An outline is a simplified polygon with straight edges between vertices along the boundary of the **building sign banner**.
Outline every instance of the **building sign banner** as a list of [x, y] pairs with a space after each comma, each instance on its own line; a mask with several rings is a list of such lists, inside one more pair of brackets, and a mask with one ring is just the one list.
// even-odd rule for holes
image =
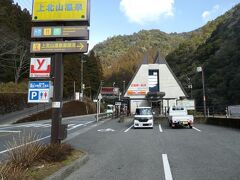
[[128, 95], [146, 95], [147, 93], [147, 85], [145, 84], [140, 84], [134, 83], [133, 85], [132, 83], [128, 91], [127, 92]]
[[33, 22], [56, 21], [89, 21], [89, 0], [38, 0], [33, 0], [33, 4], [32, 19]]
[[51, 63], [51, 58], [31, 58], [30, 69], [30, 78], [48, 78], [50, 77]]
[[84, 53], [88, 51], [88, 45], [87, 41], [41, 41], [39, 42], [31, 42], [31, 47], [30, 52], [33, 53], [69, 53], [80, 52]]
[[61, 26], [55, 26], [51, 27], [32, 27], [32, 31], [31, 36], [33, 38], [49, 38], [66, 37], [75, 38], [79, 39], [80, 38], [86, 40], [90, 39], [89, 38], [89, 32], [87, 28], [88, 27], [76, 26], [65, 26], [67, 27]]
[[115, 87], [102, 87], [101, 90], [101, 94], [104, 95], [119, 95], [119, 88]]
[[51, 81], [31, 81], [29, 82], [28, 97], [28, 103], [48, 103], [50, 100], [50, 95]]

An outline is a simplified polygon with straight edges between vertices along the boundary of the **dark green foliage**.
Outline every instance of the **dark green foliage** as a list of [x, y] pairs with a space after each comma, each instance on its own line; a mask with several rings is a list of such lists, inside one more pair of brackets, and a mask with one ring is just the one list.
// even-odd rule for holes
[[[30, 14], [26, 9], [22, 10], [19, 5], [15, 5], [12, 0], [1, 0], [0, 3], [0, 82], [16, 81], [16, 84], [20, 80], [27, 77], [27, 68], [28, 70], [27, 64], [29, 64], [29, 44], [31, 28], [31, 18]], [[24, 62], [20, 65], [20, 61]], [[19, 73], [18, 68], [20, 68]], [[17, 76], [20, 75], [20, 77]]]
[[76, 92], [80, 92], [81, 82], [81, 59], [82, 57], [84, 61], [83, 66], [83, 82], [85, 86], [84, 94], [90, 97], [90, 96], [94, 97], [97, 93], [102, 77], [102, 68], [98, 57], [95, 56], [94, 52], [90, 52], [90, 56], [84, 55], [66, 55], [64, 58], [64, 96], [66, 97], [73, 96], [74, 88], [74, 80], [75, 82], [76, 88]]
[[15, 111], [22, 110], [27, 107], [28, 107], [27, 100], [27, 94], [25, 93], [0, 93], [0, 114], [3, 114], [13, 112]]

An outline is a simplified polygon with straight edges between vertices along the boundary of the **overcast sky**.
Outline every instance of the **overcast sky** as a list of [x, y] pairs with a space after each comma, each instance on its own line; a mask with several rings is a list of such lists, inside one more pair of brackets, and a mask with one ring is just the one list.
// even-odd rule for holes
[[[174, 32], [186, 32], [191, 31], [200, 27], [207, 23], [209, 21], [214, 19], [228, 10], [240, 2], [240, 0], [91, 0], [91, 14], [90, 37], [89, 43], [91, 48], [97, 43], [107, 39], [109, 37], [117, 35], [129, 35], [144, 29], [148, 30], [151, 29], [158, 29], [167, 33]], [[31, 12], [32, 4], [32, 0], [13, 0], [23, 8], [27, 8]]]

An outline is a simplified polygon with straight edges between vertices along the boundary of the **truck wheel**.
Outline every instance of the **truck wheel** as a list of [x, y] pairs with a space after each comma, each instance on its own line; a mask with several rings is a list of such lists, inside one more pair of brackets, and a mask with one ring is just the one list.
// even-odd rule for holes
[[192, 129], [192, 127], [193, 126], [189, 125], [189, 128]]

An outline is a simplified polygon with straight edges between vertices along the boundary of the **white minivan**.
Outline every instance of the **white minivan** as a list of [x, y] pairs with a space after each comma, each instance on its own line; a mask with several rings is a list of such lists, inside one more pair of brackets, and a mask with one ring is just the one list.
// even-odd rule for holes
[[153, 123], [154, 125], [153, 119], [153, 115], [152, 108], [150, 107], [137, 107], [136, 110], [134, 117], [134, 128], [153, 128]]

